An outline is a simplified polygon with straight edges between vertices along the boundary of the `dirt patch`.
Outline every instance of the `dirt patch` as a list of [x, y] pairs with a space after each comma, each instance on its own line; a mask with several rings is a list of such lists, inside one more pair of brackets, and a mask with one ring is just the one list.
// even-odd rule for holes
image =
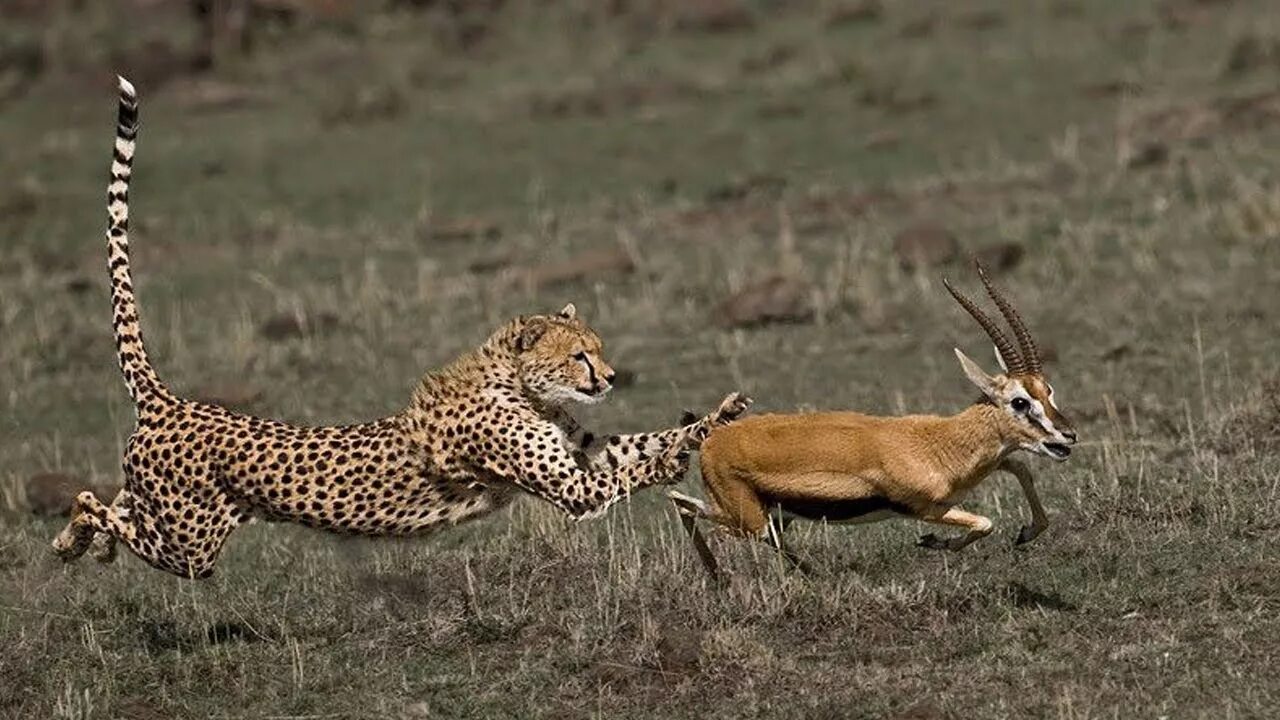
[[826, 27], [837, 27], [874, 22], [881, 20], [884, 15], [884, 4], [879, 0], [860, 0], [852, 2], [847, 2], [840, 4], [828, 11], [825, 21]]
[[772, 46], [762, 53], [748, 56], [739, 63], [739, 70], [745, 75], [751, 76], [777, 69], [795, 60], [799, 55], [799, 51], [796, 46], [789, 44], [778, 44]]
[[974, 251], [973, 256], [989, 270], [996, 272], [1007, 272], [1019, 266], [1027, 253], [1024, 245], [1014, 242], [1002, 242], [985, 246]]
[[982, 31], [1003, 27], [1007, 21], [1004, 14], [995, 10], [981, 10], [967, 11], [956, 16], [955, 23], [960, 26], [968, 29]]
[[79, 477], [61, 473], [39, 473], [27, 479], [24, 485], [27, 508], [35, 515], [46, 517], [65, 517], [69, 514], [72, 501], [79, 492], [92, 489], [87, 481]]
[[948, 264], [956, 259], [960, 252], [960, 243], [949, 229], [934, 221], [926, 220], [911, 224], [899, 231], [893, 238], [893, 251], [901, 266], [908, 270], [916, 270]]
[[496, 241], [502, 237], [502, 227], [498, 222], [484, 217], [476, 216], [462, 216], [453, 218], [433, 219], [420, 230], [419, 235], [428, 240], [439, 242], [466, 241]]
[[811, 320], [814, 314], [812, 286], [807, 282], [780, 274], [773, 274], [751, 283], [725, 299], [718, 305], [714, 313], [715, 322], [724, 327], [756, 327], [777, 323], [799, 323]]
[[390, 120], [400, 116], [408, 109], [408, 99], [399, 88], [388, 84], [364, 85], [348, 89], [326, 103], [321, 109], [319, 115], [321, 124], [326, 127], [360, 125]]
[[587, 282], [632, 274], [636, 269], [635, 260], [625, 248], [615, 245], [585, 251], [574, 257], [558, 262], [548, 263], [510, 273], [508, 278], [522, 284], [529, 290], [573, 283]]
[[529, 113], [533, 118], [546, 118], [600, 117], [621, 112], [634, 112], [638, 109], [705, 98], [712, 90], [696, 83], [675, 79], [654, 78], [641, 81], [598, 81], [592, 87], [566, 89], [556, 92], [533, 94], [528, 101]]
[[263, 322], [259, 328], [259, 336], [271, 341], [278, 342], [292, 339], [315, 336], [328, 333], [339, 327], [339, 317], [331, 312], [322, 312], [314, 315], [301, 313], [276, 315]]
[[711, 203], [718, 203], [735, 202], [751, 199], [768, 199], [777, 198], [787, 186], [787, 181], [784, 177], [768, 174], [755, 174], [733, 179], [724, 184], [711, 188], [706, 195], [706, 202]]
[[180, 106], [189, 111], [199, 113], [229, 111], [260, 105], [267, 102], [269, 98], [263, 91], [249, 86], [203, 77], [184, 79], [174, 83], [169, 90], [170, 94]]
[[1195, 143], [1209, 140], [1218, 135], [1262, 130], [1280, 124], [1280, 91], [1262, 92], [1221, 96], [1212, 99], [1167, 106], [1140, 116], [1124, 130], [1124, 134], [1142, 144], [1161, 142], [1168, 144], [1188, 142]]
[[1129, 80], [1106, 80], [1082, 85], [1080, 89], [1081, 93], [1087, 96], [1097, 98], [1130, 97], [1134, 97], [1142, 95], [1145, 89], [1141, 83]]
[[1230, 413], [1222, 423], [1215, 434], [1213, 446], [1216, 451], [1226, 454], [1235, 454], [1251, 451], [1273, 452], [1280, 449], [1280, 377], [1272, 377], [1262, 382], [1258, 393], [1249, 404]]
[[716, 34], [749, 30], [755, 27], [756, 19], [748, 4], [742, 0], [686, 0], [675, 4], [672, 24], [679, 31]]
[[1223, 68], [1223, 77], [1237, 77], [1265, 69], [1280, 70], [1280, 39], [1273, 37], [1256, 34], [1249, 34], [1240, 38], [1233, 44]]

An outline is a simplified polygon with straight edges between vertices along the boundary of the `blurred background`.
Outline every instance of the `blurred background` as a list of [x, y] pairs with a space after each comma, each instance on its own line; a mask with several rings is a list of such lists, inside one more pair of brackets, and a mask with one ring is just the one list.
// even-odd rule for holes
[[[1276, 557], [1280, 350], [1280, 12], [1267, 0], [987, 0], [896, 2], [885, 0], [0, 0], [0, 640], [0, 713], [13, 717], [586, 717], [1113, 716], [1122, 708], [1175, 716], [1263, 716], [1280, 701], [1271, 670], [1279, 637]], [[749, 543], [724, 540], [716, 548], [739, 579], [726, 593], [707, 588], [659, 491], [638, 497], [598, 523], [570, 524], [536, 502], [418, 542], [351, 541], [283, 526], [248, 526], [231, 539], [214, 581], [184, 584], [125, 556], [113, 567], [57, 565], [46, 548], [77, 489], [113, 492], [133, 415], [113, 357], [102, 232], [118, 72], [139, 88], [142, 123], [131, 198], [133, 268], [150, 354], [177, 393], [296, 423], [353, 423], [400, 410], [419, 375], [469, 349], [510, 316], [577, 303], [622, 374], [617, 392], [583, 417], [604, 432], [661, 428], [739, 388], [757, 399], [757, 412], [840, 408], [889, 413], [956, 411], [973, 398], [950, 349], [989, 359], [986, 338], [941, 288], [944, 275], [977, 295], [970, 256], [995, 270], [1048, 355], [1047, 371], [1084, 442], [1066, 465], [1033, 464], [1055, 526], [1018, 552], [1008, 547], [1026, 512], [1014, 482], [994, 477], [965, 506], [995, 518], [998, 533], [954, 557], [916, 551], [914, 523], [793, 530], [817, 577], [789, 575]]]

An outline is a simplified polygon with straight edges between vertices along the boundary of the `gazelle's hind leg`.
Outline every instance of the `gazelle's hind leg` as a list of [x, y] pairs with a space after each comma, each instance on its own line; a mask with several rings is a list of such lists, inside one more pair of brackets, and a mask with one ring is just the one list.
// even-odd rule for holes
[[[89, 551], [90, 556], [100, 563], [111, 563], [116, 559], [117, 553], [116, 537], [108, 532], [97, 532], [93, 538]], [[111, 511], [124, 520], [128, 519], [133, 506], [133, 496], [128, 490], [122, 489], [117, 493], [110, 506]]]
[[992, 530], [992, 522], [988, 518], [962, 510], [958, 507], [932, 506], [915, 516], [921, 520], [931, 523], [963, 527], [968, 529], [966, 535], [944, 539], [932, 533], [921, 536], [917, 544], [922, 547], [958, 551], [975, 541], [989, 534]]
[[676, 510], [687, 535], [693, 544], [703, 566], [713, 582], [720, 584], [723, 580], [717, 562], [697, 524], [699, 518], [709, 519], [711, 515], [711, 510], [702, 500], [671, 490], [668, 495]]
[[113, 510], [104, 505], [89, 490], [78, 494], [73, 500], [70, 513], [71, 518], [67, 525], [52, 542], [53, 551], [63, 560], [69, 562], [77, 559], [88, 550], [97, 532], [129, 541], [135, 537], [135, 530], [132, 524], [123, 519]]

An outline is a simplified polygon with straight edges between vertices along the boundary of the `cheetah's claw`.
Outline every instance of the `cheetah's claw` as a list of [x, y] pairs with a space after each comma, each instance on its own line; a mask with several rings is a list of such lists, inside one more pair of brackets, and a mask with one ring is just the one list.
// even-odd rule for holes
[[734, 392], [725, 397], [715, 412], [711, 416], [712, 426], [717, 426], [727, 424], [737, 419], [749, 409], [753, 402], [751, 398], [739, 392]]

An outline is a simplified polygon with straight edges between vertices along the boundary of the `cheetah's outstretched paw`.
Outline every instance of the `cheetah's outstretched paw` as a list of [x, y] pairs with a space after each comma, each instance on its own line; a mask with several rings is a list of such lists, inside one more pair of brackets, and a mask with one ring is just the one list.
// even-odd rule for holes
[[733, 392], [726, 396], [715, 411], [708, 417], [713, 427], [727, 424], [737, 419], [749, 409], [753, 402], [751, 398], [740, 392]]

